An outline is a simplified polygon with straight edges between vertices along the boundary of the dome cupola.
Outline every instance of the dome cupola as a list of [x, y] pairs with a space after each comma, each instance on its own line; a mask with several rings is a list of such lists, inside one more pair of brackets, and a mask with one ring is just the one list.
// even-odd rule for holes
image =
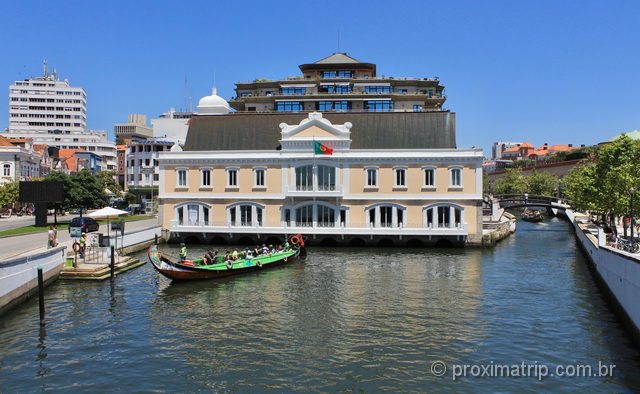
[[203, 97], [199, 102], [197, 107], [200, 114], [205, 115], [214, 115], [227, 114], [230, 112], [230, 108], [228, 102], [216, 94], [216, 89], [215, 86], [212, 90], [212, 95]]

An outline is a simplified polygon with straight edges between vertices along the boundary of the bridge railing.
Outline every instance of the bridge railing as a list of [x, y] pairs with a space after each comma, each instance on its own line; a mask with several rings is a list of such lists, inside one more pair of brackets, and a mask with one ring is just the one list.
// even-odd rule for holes
[[540, 204], [552, 206], [555, 202], [555, 204], [571, 205], [571, 202], [568, 200], [563, 198], [550, 196], [533, 195], [529, 195], [525, 200], [525, 196], [522, 194], [503, 194], [501, 195], [492, 195], [493, 200], [499, 201], [501, 203], [522, 204], [531, 205]]

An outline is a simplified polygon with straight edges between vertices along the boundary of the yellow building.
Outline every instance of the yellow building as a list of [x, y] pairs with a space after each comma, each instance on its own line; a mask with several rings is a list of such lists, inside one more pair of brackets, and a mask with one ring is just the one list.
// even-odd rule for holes
[[[256, 244], [281, 242], [287, 235], [301, 233], [307, 236], [312, 245], [450, 246], [480, 245], [482, 236], [482, 168], [483, 154], [481, 149], [351, 149], [352, 123], [333, 124], [317, 111], [300, 115], [300, 124], [280, 124], [280, 141], [272, 141], [277, 150], [202, 150], [182, 151], [178, 148], [159, 154], [161, 216], [162, 226], [171, 241], [213, 244]], [[315, 154], [319, 145], [332, 150], [332, 154]]]

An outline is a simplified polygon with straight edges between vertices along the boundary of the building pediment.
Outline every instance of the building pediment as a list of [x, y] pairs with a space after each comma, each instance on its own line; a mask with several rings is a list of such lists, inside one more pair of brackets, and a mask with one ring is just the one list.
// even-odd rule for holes
[[351, 142], [350, 135], [351, 123], [347, 122], [342, 125], [334, 125], [327, 119], [323, 118], [323, 114], [319, 112], [313, 112], [308, 114], [308, 118], [303, 120], [297, 125], [289, 125], [285, 123], [280, 123], [281, 133], [281, 138], [280, 142], [283, 150], [311, 148], [316, 140], [333, 149], [342, 150], [348, 150]]

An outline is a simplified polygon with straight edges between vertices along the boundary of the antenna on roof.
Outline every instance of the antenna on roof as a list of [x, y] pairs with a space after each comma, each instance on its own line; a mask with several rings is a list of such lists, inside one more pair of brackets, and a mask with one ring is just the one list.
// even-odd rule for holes
[[46, 78], [50, 77], [49, 76], [48, 63], [46, 59], [44, 59], [43, 62], [44, 75], [42, 75]]
[[186, 111], [188, 107], [187, 105], [188, 89], [188, 80], [187, 76], [185, 76], [184, 83], [184, 110]]

